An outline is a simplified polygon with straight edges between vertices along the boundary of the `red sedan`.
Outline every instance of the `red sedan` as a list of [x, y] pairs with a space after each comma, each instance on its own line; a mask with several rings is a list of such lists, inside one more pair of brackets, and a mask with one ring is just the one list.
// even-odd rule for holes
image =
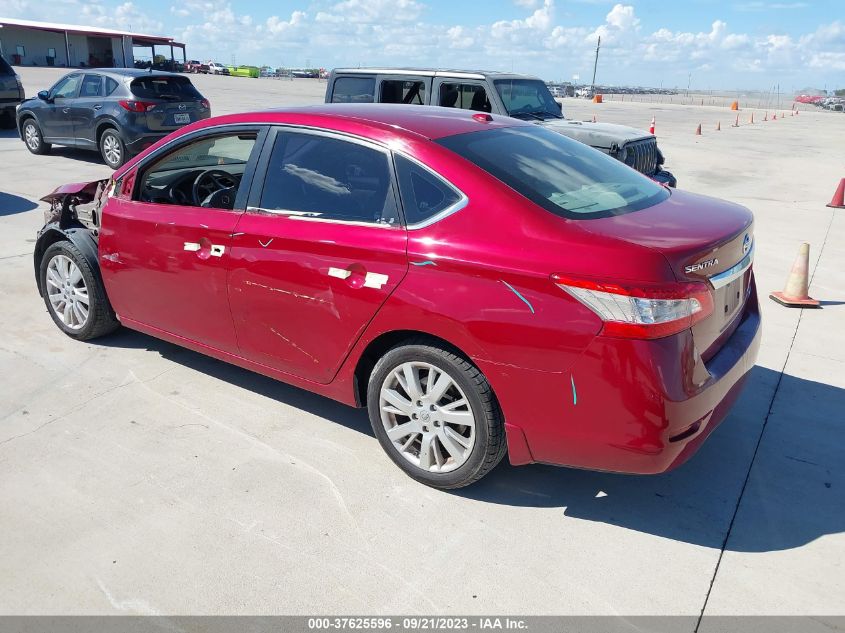
[[433, 487], [456, 488], [479, 480], [507, 453], [512, 464], [539, 462], [630, 473], [661, 473], [683, 462], [723, 420], [754, 363], [760, 340], [760, 319], [753, 272], [753, 216], [747, 209], [727, 202], [664, 188], [598, 151], [525, 121], [453, 109], [375, 105], [329, 105], [210, 118], [177, 131], [120, 168], [109, 181], [63, 186], [45, 199], [53, 203], [34, 252], [38, 288], [54, 321], [67, 335], [83, 340], [106, 334], [120, 324], [367, 410], [376, 436], [391, 459], [411, 476]]

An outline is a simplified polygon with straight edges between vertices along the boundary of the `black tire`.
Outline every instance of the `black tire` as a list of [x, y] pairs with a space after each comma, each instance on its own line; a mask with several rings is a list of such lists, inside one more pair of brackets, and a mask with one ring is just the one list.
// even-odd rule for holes
[[106, 165], [113, 170], [118, 168], [124, 164], [128, 158], [125, 146], [118, 132], [113, 128], [107, 128], [101, 133], [99, 143], [98, 144], [101, 156]]
[[[119, 323], [110, 305], [100, 278], [92, 269], [90, 263], [78, 248], [71, 241], [59, 241], [48, 247], [42, 258], [39, 270], [39, 276], [43, 299], [50, 315], [60, 330], [72, 338], [83, 341], [93, 339], [111, 333], [119, 327]], [[50, 262], [59, 254], [69, 259], [78, 267], [88, 293], [89, 306], [87, 318], [79, 329], [67, 326], [58, 315], [50, 300], [49, 294], [52, 287], [48, 285], [47, 274]]]
[[[43, 155], [49, 153], [52, 147], [51, 144], [45, 142], [40, 127], [34, 118], [30, 117], [22, 122], [21, 132], [27, 149], [32, 153], [38, 155]], [[27, 135], [31, 133], [30, 140], [27, 140]]]
[[[410, 340], [392, 348], [377, 362], [369, 378], [367, 397], [368, 412], [373, 430], [382, 447], [394, 463], [410, 476], [420, 482], [439, 489], [455, 489], [470, 485], [483, 477], [499, 463], [506, 453], [507, 448], [502, 413], [488, 381], [478, 368], [461, 355], [437, 346], [425, 338]], [[447, 472], [433, 472], [425, 470], [405, 458], [389, 438], [381, 418], [380, 403], [381, 388], [394, 369], [406, 362], [420, 362], [429, 364], [447, 373], [463, 392], [471, 407], [475, 421], [475, 441], [464, 463], [454, 470]]]

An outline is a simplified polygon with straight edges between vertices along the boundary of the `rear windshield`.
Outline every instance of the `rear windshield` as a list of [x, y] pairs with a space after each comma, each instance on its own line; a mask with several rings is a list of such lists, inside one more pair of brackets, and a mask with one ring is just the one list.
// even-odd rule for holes
[[591, 219], [625, 214], [652, 206], [666, 199], [670, 194], [666, 189], [616, 160], [594, 149], [542, 127], [532, 126], [502, 128], [439, 138], [438, 143], [475, 164], [538, 205], [559, 216], [572, 219]]
[[0, 55], [0, 76], [11, 76], [15, 74], [14, 70], [4, 58]]
[[188, 100], [194, 100], [201, 99], [201, 95], [187, 78], [181, 77], [159, 76], [151, 76], [134, 79], [131, 84], [131, 92], [137, 97], [143, 99]]

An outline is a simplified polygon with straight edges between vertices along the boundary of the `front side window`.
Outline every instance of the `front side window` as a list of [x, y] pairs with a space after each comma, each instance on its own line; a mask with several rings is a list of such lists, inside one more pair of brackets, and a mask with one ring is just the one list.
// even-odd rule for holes
[[406, 218], [406, 223], [411, 226], [423, 223], [448, 210], [458, 203], [462, 196], [454, 189], [442, 180], [423, 167], [401, 155], [397, 154], [395, 160], [401, 199]]
[[213, 208], [232, 209], [244, 173], [256, 141], [256, 132], [209, 136], [191, 142], [169, 153], [144, 170], [137, 192], [137, 199], [150, 203], [208, 207]]
[[375, 89], [375, 78], [371, 77], [340, 77], [335, 80], [332, 98], [332, 103], [371, 103], [374, 101]]
[[89, 98], [98, 97], [102, 96], [102, 80], [100, 76], [96, 75], [85, 75], [82, 84], [80, 92], [80, 97], [84, 98], [88, 97]]
[[259, 204], [263, 211], [325, 219], [386, 224], [399, 224], [387, 153], [358, 143], [317, 135], [281, 131], [277, 136], [267, 170]]
[[381, 86], [380, 103], [393, 103], [404, 104], [423, 105], [425, 101], [425, 85], [423, 81], [389, 80], [383, 80]]
[[63, 79], [54, 87], [52, 95], [51, 95], [53, 99], [71, 98], [75, 96], [81, 79], [81, 75], [72, 75]]
[[526, 119], [541, 120], [548, 118], [562, 118], [560, 108], [545, 83], [539, 80], [521, 79], [503, 79], [493, 81], [497, 91], [503, 102], [509, 116]]
[[483, 86], [474, 84], [444, 83], [440, 85], [439, 98], [439, 105], [446, 107], [451, 107], [486, 112], [491, 112], [492, 108], [486, 92]]
[[473, 163], [530, 200], [549, 211], [565, 218], [585, 219], [620, 215], [652, 206], [664, 200], [670, 195], [667, 190], [611, 157], [553, 131], [534, 125], [528, 125], [455, 135], [435, 141]]

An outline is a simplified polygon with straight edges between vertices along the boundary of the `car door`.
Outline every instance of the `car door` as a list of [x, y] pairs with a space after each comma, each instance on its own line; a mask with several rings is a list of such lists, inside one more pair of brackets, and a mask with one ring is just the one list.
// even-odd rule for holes
[[407, 272], [406, 231], [400, 222], [390, 152], [385, 148], [365, 141], [326, 132], [277, 128], [267, 141], [250, 194], [249, 206], [237, 225], [233, 242], [229, 282], [231, 306], [242, 355], [273, 368], [319, 383], [329, 383], [358, 337]]
[[73, 133], [79, 145], [90, 146], [96, 146], [95, 118], [103, 105], [104, 88], [102, 75], [86, 73], [82, 79], [78, 95], [70, 106], [70, 114], [73, 126]]
[[44, 108], [39, 110], [38, 122], [45, 140], [65, 144], [74, 144], [73, 123], [71, 113], [71, 107], [77, 94], [82, 77], [81, 73], [74, 73], [62, 78], [51, 90]]
[[428, 105], [430, 101], [429, 97], [432, 84], [432, 77], [427, 75], [378, 75], [377, 103], [393, 103], [411, 105]]
[[444, 107], [449, 107], [486, 112], [492, 112], [492, 104], [491, 97], [487, 92], [487, 85], [485, 81], [459, 78], [437, 77], [434, 82], [431, 100], [432, 104]]
[[[104, 283], [112, 305], [121, 320], [231, 353], [238, 352], [227, 293], [227, 272], [231, 255], [232, 234], [245, 205], [249, 183], [266, 129], [259, 126], [226, 126], [202, 130], [185, 136], [162, 148], [124, 176], [117, 185], [119, 194], [108, 202], [103, 214], [99, 243], [99, 253]], [[211, 174], [225, 186], [218, 187]], [[195, 187], [200, 191], [193, 197]]]

